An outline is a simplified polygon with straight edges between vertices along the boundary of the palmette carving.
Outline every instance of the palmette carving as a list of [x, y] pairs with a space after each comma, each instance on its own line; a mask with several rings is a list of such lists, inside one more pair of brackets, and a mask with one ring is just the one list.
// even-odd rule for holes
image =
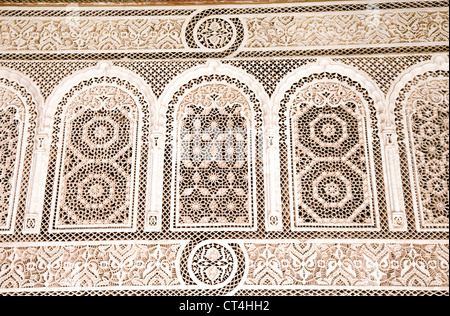
[[249, 31], [248, 39], [245, 46], [249, 48], [276, 47], [293, 47], [336, 46], [390, 43], [416, 43], [432, 41], [445, 41], [448, 36], [448, 15], [446, 11], [424, 12], [401, 12], [368, 11], [356, 13], [347, 13], [305, 16], [273, 16], [244, 18]]
[[0, 247], [0, 288], [63, 288], [67, 287], [74, 288], [120, 286], [172, 286], [179, 285], [175, 269], [175, 260], [180, 244], [106, 244], [102, 245], [59, 245], [27, 247]]
[[91, 50], [101, 50], [142, 49], [161, 49], [170, 50], [183, 48], [181, 37], [181, 31], [183, 19], [110, 19], [103, 20], [82, 19], [67, 19], [47, 20], [36, 19], [24, 21], [16, 20], [0, 20], [0, 31], [2, 35], [0, 41], [0, 46], [3, 50], [48, 51], [59, 51], [76, 50], [80, 51]]
[[245, 246], [250, 255], [249, 274], [245, 285], [274, 286], [353, 286], [357, 287], [376, 286], [435, 287], [445, 287], [449, 285], [448, 272], [448, 245], [442, 244], [427, 245], [402, 243], [383, 243], [379, 244], [367, 243], [288, 243], [246, 244]]

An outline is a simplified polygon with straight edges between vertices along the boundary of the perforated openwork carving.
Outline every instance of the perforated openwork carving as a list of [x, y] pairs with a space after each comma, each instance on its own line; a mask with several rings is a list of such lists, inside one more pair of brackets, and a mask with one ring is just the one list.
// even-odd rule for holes
[[0, 86], [0, 230], [6, 230], [10, 228], [12, 219], [12, 215], [15, 205], [15, 184], [19, 181], [18, 177], [22, 144], [22, 139], [25, 120], [25, 107], [21, 99], [14, 92]]
[[[445, 258], [448, 254], [448, 248], [438, 244], [425, 246], [418, 244], [399, 243], [394, 245], [389, 243], [376, 245], [360, 243], [309, 243], [303, 244], [294, 242], [282, 244], [246, 244], [247, 249], [251, 252], [249, 274], [247, 281], [248, 285], [295, 286], [362, 286], [388, 286], [393, 284], [408, 287], [433, 285], [439, 279], [448, 281], [448, 276], [438, 271], [440, 266], [445, 269]], [[430, 274], [421, 269], [415, 270], [413, 266], [420, 266], [426, 269], [434, 270], [435, 274]]]
[[[448, 207], [448, 2], [441, 0], [356, 0], [259, 4], [155, 6], [153, 0], [134, 6], [95, 5], [41, 6], [34, 0], [34, 6], [0, 7], [0, 295], [210, 295], [448, 295], [449, 276]], [[47, 0], [55, 4], [69, 0]]]
[[350, 81], [334, 74], [318, 74], [302, 80], [292, 88], [287, 96], [289, 109], [289, 125], [291, 152], [290, 156], [292, 177], [293, 207], [292, 205], [293, 229], [318, 228], [347, 228], [351, 227], [366, 228], [378, 226], [375, 208], [372, 168], [370, 159], [371, 155], [367, 136], [371, 134], [370, 119], [367, 115], [367, 103], [363, 91], [359, 91]]
[[24, 210], [25, 206], [26, 194], [28, 188], [31, 162], [36, 123], [36, 105], [31, 96], [24, 87], [13, 81], [0, 77], [0, 234], [13, 232], [17, 213]]
[[408, 151], [407, 157], [410, 168], [411, 183], [417, 222], [419, 229], [448, 229], [449, 221], [449, 190], [448, 186], [449, 166], [449, 126], [448, 122], [449, 108], [448, 72], [438, 71], [419, 76], [406, 85], [399, 97], [397, 104], [397, 122], [402, 131], [402, 139]]
[[135, 208], [135, 192], [134, 177], [137, 159], [136, 154], [136, 144], [139, 116], [135, 99], [127, 92], [117, 87], [105, 85], [96, 85], [76, 94], [68, 103], [68, 107], [64, 115], [63, 140], [61, 145], [58, 190], [59, 198], [56, 204], [55, 221], [54, 226], [58, 229], [72, 229], [100, 227], [117, 228], [130, 228], [132, 224], [133, 212]]
[[176, 117], [177, 131], [176, 153], [177, 159], [174, 169], [176, 173], [174, 211], [175, 211], [173, 227], [178, 228], [243, 229], [255, 227], [255, 213], [254, 196], [255, 184], [254, 179], [255, 133], [254, 114], [251, 103], [242, 90], [219, 80], [214, 79], [184, 93], [180, 102], [176, 103], [177, 111]]
[[209, 243], [205, 243], [200, 245], [193, 250], [189, 260], [190, 273], [193, 279], [197, 284], [205, 286], [218, 286], [229, 283], [235, 274], [237, 267], [237, 258], [235, 252], [229, 245], [211, 242]]
[[234, 39], [235, 33], [233, 23], [226, 19], [214, 17], [212, 18], [207, 18], [203, 21], [200, 22], [194, 30], [194, 33], [199, 44], [204, 47], [212, 49], [220, 49], [225, 47]]

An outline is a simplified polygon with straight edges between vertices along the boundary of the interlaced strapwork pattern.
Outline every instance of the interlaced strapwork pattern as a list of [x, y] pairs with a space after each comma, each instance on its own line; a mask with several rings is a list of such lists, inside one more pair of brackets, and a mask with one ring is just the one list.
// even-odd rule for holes
[[191, 262], [192, 277], [200, 284], [213, 285], [217, 285], [226, 282], [234, 273], [233, 269], [236, 264], [231, 251], [226, 246], [214, 243], [210, 243], [202, 246], [194, 252]]
[[242, 92], [235, 88], [222, 83], [210, 83], [191, 90], [177, 105], [177, 117], [178, 135], [176, 148], [177, 152], [177, 159], [175, 167], [176, 176], [175, 227], [220, 228], [248, 228], [254, 226], [254, 210], [253, 194], [254, 190], [253, 177], [254, 138], [253, 115], [251, 106]]
[[[320, 220], [329, 226], [341, 229], [346, 226], [354, 231], [361, 231], [365, 229], [387, 226], [387, 220], [385, 216], [386, 201], [382, 195], [374, 198], [374, 189], [383, 192], [384, 188], [381, 155], [376, 114], [373, 102], [366, 91], [357, 83], [343, 76], [333, 73], [312, 74], [302, 79], [290, 88], [281, 102], [279, 114], [282, 201], [285, 215], [289, 214], [289, 208], [294, 219], [293, 227], [313, 225], [320, 227]], [[308, 109], [315, 111], [305, 116], [306, 121], [296, 125], [290, 112], [293, 101], [302, 106], [298, 111], [300, 115], [295, 120], [308, 113]], [[334, 95], [329, 91], [318, 89], [315, 93], [307, 88], [319, 87], [322, 82], [332, 82], [335, 91], [343, 90]], [[326, 151], [328, 156], [324, 160], [330, 160], [329, 165], [320, 161]], [[294, 97], [302, 88], [305, 92], [304, 97]], [[349, 171], [354, 176], [344, 175], [338, 168]], [[371, 149], [368, 145], [369, 134], [372, 138]], [[308, 99], [311, 104], [316, 103], [320, 106], [308, 106]], [[332, 112], [326, 110], [335, 104]], [[335, 225], [339, 222], [348, 222], [344, 225]], [[365, 115], [357, 115], [358, 104], [360, 113]], [[318, 167], [325, 166], [321, 171]], [[319, 122], [320, 128], [315, 127]], [[314, 176], [306, 177], [309, 173]], [[315, 147], [311, 151], [311, 144]], [[340, 108], [335, 106], [340, 104]], [[310, 117], [312, 113], [317, 113]]]
[[194, 60], [178, 61], [155, 61], [151, 60], [125, 61], [117, 61], [112, 63], [116, 66], [127, 68], [142, 77], [149, 85], [156, 97], [159, 97], [167, 86], [169, 82], [177, 76], [193, 67], [203, 64], [207, 61], [198, 59]]
[[234, 36], [234, 31], [233, 27], [231, 23], [225, 19], [221, 18], [214, 17], [205, 20], [199, 24], [197, 29], [195, 31], [197, 39], [200, 45], [207, 48], [215, 49], [219, 49], [223, 48], [229, 44], [232, 40]]
[[367, 73], [377, 84], [378, 87], [385, 93], [387, 93], [395, 79], [404, 71], [418, 63], [431, 60], [431, 55], [415, 55], [405, 56], [393, 55], [391, 56], [371, 56], [349, 57], [334, 58], [334, 60], [350, 65]]
[[414, 196], [414, 205], [420, 228], [425, 229], [435, 228], [448, 229], [449, 219], [449, 191], [448, 187], [449, 165], [449, 100], [448, 73], [440, 72], [434, 72], [415, 78], [403, 89], [397, 102], [396, 119], [402, 150], [408, 149], [408, 162], [411, 167], [410, 171]]
[[358, 91], [335, 79], [322, 79], [309, 82], [297, 89], [297, 92], [291, 95], [289, 119], [291, 138], [291, 156], [293, 177], [294, 207], [293, 214], [296, 227], [310, 226], [333, 227], [369, 227], [375, 225], [374, 203], [372, 199], [371, 176], [368, 153], [366, 112], [364, 100]]

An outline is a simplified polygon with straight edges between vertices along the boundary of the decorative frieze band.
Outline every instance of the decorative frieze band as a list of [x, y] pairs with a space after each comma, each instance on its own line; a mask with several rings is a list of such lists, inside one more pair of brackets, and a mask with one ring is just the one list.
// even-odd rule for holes
[[8, 51], [43, 51], [47, 52], [68, 51], [94, 51], [99, 50], [103, 51], [120, 50], [157, 50], [161, 49], [168, 50], [184, 48], [181, 39], [181, 28], [184, 20], [179, 18], [150, 19], [146, 18], [112, 18], [84, 19], [73, 17], [66, 18], [38, 19], [18, 19], [4, 18], [0, 20], [1, 39], [0, 44], [1, 50]]
[[386, 46], [390, 47], [424, 45], [447, 45], [449, 33], [448, 29], [449, 21], [448, 7], [432, 7], [410, 9], [407, 2], [401, 3], [394, 9], [387, 9], [380, 3], [361, 4], [356, 11], [349, 10], [343, 5], [342, 10], [328, 10], [325, 5], [322, 12], [316, 11], [309, 12], [304, 8], [291, 5], [285, 8], [284, 13], [266, 12], [260, 7], [246, 7], [239, 10], [214, 8], [199, 9], [196, 14], [183, 16], [174, 10], [174, 15], [158, 16], [146, 16], [146, 8], [135, 10], [131, 16], [123, 16], [117, 7], [118, 14], [96, 8], [85, 9], [77, 6], [57, 10], [71, 14], [57, 14], [51, 9], [46, 16], [43, 10], [38, 18], [31, 17], [28, 9], [23, 9], [23, 16], [11, 15], [11, 9], [0, 10], [0, 51], [7, 53], [16, 52], [29, 53], [46, 52], [50, 53], [63, 52], [122, 52], [126, 51], [164, 53], [215, 53], [210, 57], [222, 57], [237, 52], [291, 50], [321, 48], [348, 49]]
[[448, 260], [448, 244], [436, 242], [429, 243], [407, 242], [403, 241], [382, 243], [378, 242], [316, 242], [263, 243], [249, 243], [244, 246], [249, 255], [249, 273], [244, 286], [289, 287], [293, 288], [310, 287], [398, 287], [445, 288], [449, 285], [448, 274], [449, 269]]
[[[394, 289], [447, 290], [449, 283], [448, 241], [412, 241], [314, 240], [306, 242], [296, 241], [242, 241], [237, 242], [219, 241], [206, 241], [194, 247], [186, 247], [186, 240], [171, 243], [133, 242], [79, 244], [75, 243], [22, 245], [3, 245], [0, 249], [0, 293], [19, 291], [29, 292], [47, 290], [65, 291], [70, 290], [91, 290], [95, 289], [110, 290], [120, 286], [122, 291], [144, 289], [199, 290], [206, 284], [211, 290], [223, 287], [234, 292], [240, 289], [268, 289], [277, 290], [338, 288], [342, 290], [363, 289], [379, 290]], [[229, 259], [227, 271], [223, 269], [223, 255]], [[189, 275], [183, 273], [179, 266], [188, 265]], [[188, 278], [193, 278], [198, 285], [189, 285]], [[185, 251], [190, 256], [186, 263], [182, 257]], [[239, 255], [242, 250], [245, 255]]]
[[73, 244], [64, 244], [26, 246], [0, 247], [0, 292], [17, 289], [30, 290], [36, 290], [44, 288], [100, 288], [118, 286], [174, 286], [180, 284], [175, 271], [175, 262], [178, 251], [182, 245], [178, 242], [165, 244], [140, 242], [131, 244], [127, 243], [115, 244], [107, 243], [87, 245]]
[[435, 11], [419, 12], [415, 11], [389, 12], [378, 10], [370, 10], [358, 12], [345, 12], [326, 14], [294, 15], [288, 16], [284, 15], [244, 18], [248, 31], [248, 38], [244, 47], [253, 49], [264, 48], [291, 48], [331, 46], [336, 47], [342, 47], [366, 45], [390, 45], [438, 42], [446, 42], [449, 34], [447, 26], [449, 22], [448, 9], [436, 9]]

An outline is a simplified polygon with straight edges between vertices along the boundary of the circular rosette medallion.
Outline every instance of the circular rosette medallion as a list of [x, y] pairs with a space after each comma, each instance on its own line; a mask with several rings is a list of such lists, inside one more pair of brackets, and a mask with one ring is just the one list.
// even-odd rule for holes
[[228, 244], [221, 242], [203, 242], [195, 247], [188, 258], [188, 264], [189, 274], [196, 284], [203, 287], [210, 287], [219, 288], [225, 286], [232, 280], [236, 273], [238, 260], [235, 252]]
[[112, 165], [107, 163], [99, 164], [92, 163], [81, 165], [70, 174], [66, 181], [72, 185], [66, 187], [64, 194], [65, 198], [61, 206], [60, 217], [60, 222], [73, 225], [114, 225], [127, 223], [128, 217], [128, 211], [130, 204], [128, 194], [127, 179]]
[[370, 202], [370, 195], [369, 188], [367, 184], [367, 175], [348, 162], [331, 161], [329, 162], [319, 162], [311, 166], [308, 171], [301, 174], [297, 181], [301, 182], [302, 193], [301, 208], [302, 218], [307, 218], [317, 223], [328, 224], [338, 223], [347, 225], [353, 223], [362, 224], [366, 224], [372, 221]]
[[229, 47], [234, 41], [236, 37], [236, 32], [234, 24], [229, 20], [225, 18], [217, 17], [207, 17], [200, 20], [196, 25], [194, 29], [194, 37], [195, 41], [199, 47], [210, 49], [225, 49]]
[[347, 123], [334, 114], [322, 114], [317, 117], [311, 124], [310, 131], [312, 140], [315, 140], [318, 145], [322, 147], [338, 147], [348, 138], [347, 127]]
[[129, 149], [132, 140], [128, 131], [132, 129], [129, 119], [117, 109], [105, 111], [95, 111], [88, 109], [81, 115], [75, 118], [72, 123], [72, 133], [70, 141], [74, 152], [86, 158], [93, 159], [111, 159], [123, 153]]

